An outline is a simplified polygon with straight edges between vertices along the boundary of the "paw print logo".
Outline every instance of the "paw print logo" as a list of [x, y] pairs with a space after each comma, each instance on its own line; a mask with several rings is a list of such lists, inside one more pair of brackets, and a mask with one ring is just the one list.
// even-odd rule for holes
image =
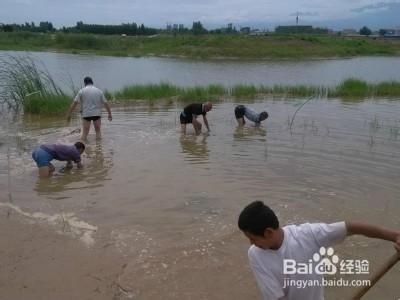
[[325, 275], [332, 275], [336, 274], [337, 270], [336, 264], [340, 261], [338, 256], [334, 254], [334, 250], [333, 248], [329, 248], [321, 247], [318, 253], [313, 254], [313, 259], [317, 264], [315, 267], [315, 272], [316, 274]]

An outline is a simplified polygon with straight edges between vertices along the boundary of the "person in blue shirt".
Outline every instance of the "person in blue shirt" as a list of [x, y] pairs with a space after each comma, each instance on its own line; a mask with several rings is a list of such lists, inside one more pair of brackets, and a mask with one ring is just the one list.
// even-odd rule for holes
[[38, 169], [39, 173], [39, 177], [49, 177], [55, 170], [55, 169], [51, 162], [53, 159], [67, 162], [66, 168], [68, 169], [72, 168], [72, 161], [76, 163], [78, 168], [82, 168], [81, 155], [85, 149], [85, 145], [81, 142], [77, 142], [73, 145], [53, 144], [47, 144], [41, 145], [33, 150], [32, 155], [33, 160], [36, 162]]
[[269, 115], [266, 111], [259, 113], [243, 105], [239, 105], [237, 106], [236, 106], [234, 111], [236, 119], [239, 125], [239, 126], [243, 126], [245, 123], [245, 117], [249, 120], [255, 123], [256, 126], [259, 126], [261, 122], [267, 119]]

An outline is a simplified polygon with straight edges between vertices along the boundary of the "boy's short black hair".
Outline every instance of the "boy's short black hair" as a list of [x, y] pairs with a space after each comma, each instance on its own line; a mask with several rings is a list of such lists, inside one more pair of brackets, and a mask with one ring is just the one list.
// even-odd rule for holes
[[254, 201], [245, 207], [239, 216], [238, 222], [238, 226], [241, 231], [250, 233], [259, 236], [264, 236], [265, 229], [270, 228], [275, 229], [279, 229], [279, 221], [273, 210], [268, 207], [261, 201]]
[[86, 85], [93, 84], [93, 81], [91, 77], [85, 77], [84, 80], [84, 84]]
[[73, 145], [79, 150], [85, 151], [83, 150], [85, 150], [85, 146], [84, 143], [80, 142], [77, 142]]

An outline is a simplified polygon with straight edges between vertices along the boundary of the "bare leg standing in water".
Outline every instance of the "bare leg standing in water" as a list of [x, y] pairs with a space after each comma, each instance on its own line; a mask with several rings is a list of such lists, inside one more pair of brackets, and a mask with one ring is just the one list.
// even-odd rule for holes
[[84, 119], [82, 121], [82, 129], [81, 140], [82, 142], [86, 142], [87, 141], [87, 137], [89, 133], [90, 129], [91, 121], [88, 121]]
[[102, 139], [101, 138], [101, 118], [95, 121], [93, 121], [94, 129], [95, 127], [96, 136], [96, 140]]

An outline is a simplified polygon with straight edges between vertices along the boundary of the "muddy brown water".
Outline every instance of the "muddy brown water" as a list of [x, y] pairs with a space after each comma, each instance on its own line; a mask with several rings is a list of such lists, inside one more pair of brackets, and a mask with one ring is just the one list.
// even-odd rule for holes
[[[114, 108], [114, 121], [103, 120], [103, 140], [96, 142], [92, 131], [83, 159], [84, 169], [62, 172], [63, 163], [55, 162], [57, 173], [49, 180], [38, 180], [30, 152], [38, 144], [59, 142], [72, 143], [78, 140], [80, 121], [77, 116], [68, 126], [62, 119], [25, 117], [8, 123], [4, 116], [1, 128], [0, 167], [1, 208], [35, 221], [47, 224], [56, 231], [70, 236], [90, 247], [113, 247], [121, 256], [126, 257], [127, 264], [120, 281], [124, 296], [143, 299], [247, 299], [259, 296], [246, 259], [247, 242], [237, 229], [237, 216], [244, 206], [254, 200], [263, 200], [277, 212], [282, 224], [356, 219], [400, 229], [399, 177], [400, 173], [400, 121], [399, 116], [400, 102], [381, 99], [354, 103], [337, 100], [314, 99], [298, 112], [290, 131], [289, 124], [302, 99], [285, 100], [261, 99], [247, 104], [257, 110], [267, 109], [271, 117], [258, 129], [247, 124], [245, 128], [237, 128], [233, 113], [235, 102], [216, 103], [209, 115], [211, 133], [194, 136], [192, 131], [184, 138], [179, 132], [180, 104], [139, 105]], [[341, 258], [370, 260], [371, 271], [377, 269], [394, 250], [390, 243], [362, 238], [351, 238], [335, 249]], [[400, 278], [398, 266], [380, 282], [365, 299], [397, 299], [400, 295], [397, 284]], [[327, 299], [343, 299], [352, 293], [350, 288], [327, 288]]]

